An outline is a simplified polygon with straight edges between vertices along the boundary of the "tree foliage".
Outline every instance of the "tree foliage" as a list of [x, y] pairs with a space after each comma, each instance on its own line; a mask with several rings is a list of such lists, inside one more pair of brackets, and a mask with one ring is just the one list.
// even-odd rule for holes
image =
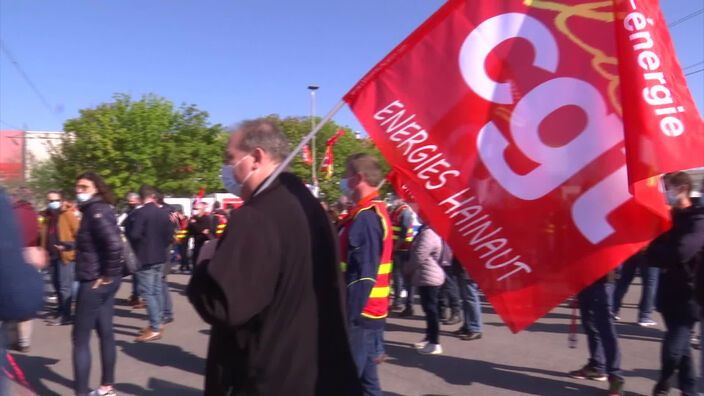
[[[34, 168], [29, 183], [37, 192], [55, 188], [72, 193], [76, 177], [83, 172], [90, 171], [100, 174], [119, 198], [138, 189], [141, 184], [150, 184], [171, 195], [192, 196], [204, 185], [207, 193], [224, 191], [219, 175], [227, 136], [221, 125], [209, 125], [207, 112], [197, 109], [195, 105], [183, 105], [177, 109], [170, 101], [152, 94], [146, 95], [139, 100], [133, 100], [129, 95], [115, 94], [114, 101], [80, 111], [80, 116], [65, 122], [64, 129], [67, 133], [62, 144], [53, 152], [50, 160]], [[318, 177], [321, 195], [330, 201], [340, 197], [339, 182], [344, 175], [346, 158], [353, 153], [366, 152], [378, 158], [385, 174], [390, 168], [370, 139], [357, 139], [351, 129], [329, 121], [317, 135], [315, 148], [317, 167], [320, 168], [328, 139], [341, 129], [346, 131], [334, 146], [334, 174], [328, 181], [318, 170]], [[281, 117], [276, 114], [260, 118], [276, 123], [286, 134], [293, 149], [311, 129], [310, 117]], [[291, 165], [291, 171], [308, 183], [312, 182], [311, 166], [304, 164], [299, 153]]]
[[209, 192], [222, 190], [219, 174], [226, 137], [220, 125], [209, 125], [207, 112], [197, 109], [195, 105], [183, 105], [177, 109], [169, 100], [150, 94], [134, 102], [129, 95], [115, 94], [113, 102], [102, 104], [94, 108], [81, 110], [79, 117], [67, 121], [64, 126], [67, 135], [61, 146], [52, 156], [50, 164], [39, 168], [36, 180], [45, 183], [48, 178], [65, 191], [71, 191], [76, 178], [81, 172], [92, 171], [104, 177], [117, 196], [124, 196], [127, 192], [136, 191], [141, 184], [150, 184], [169, 194], [192, 196], [204, 185]]
[[[369, 153], [380, 160], [384, 173], [389, 172], [389, 167], [381, 154], [370, 139], [357, 139], [350, 128], [341, 126], [332, 121], [326, 123], [316, 136], [315, 148], [311, 146], [311, 151], [315, 150], [319, 185], [322, 196], [329, 201], [336, 199], [341, 195], [339, 188], [339, 182], [344, 176], [346, 158], [350, 155], [361, 152]], [[271, 115], [262, 118], [279, 125], [286, 134], [293, 149], [305, 135], [311, 131], [311, 117], [291, 117], [281, 118], [277, 115]], [[326, 148], [326, 141], [341, 129], [346, 131], [333, 147], [334, 161], [334, 175], [328, 180], [319, 171]], [[291, 165], [291, 171], [309, 184], [312, 180], [311, 166], [304, 163], [302, 157], [299, 152]], [[316, 125], [321, 118], [315, 118]]]

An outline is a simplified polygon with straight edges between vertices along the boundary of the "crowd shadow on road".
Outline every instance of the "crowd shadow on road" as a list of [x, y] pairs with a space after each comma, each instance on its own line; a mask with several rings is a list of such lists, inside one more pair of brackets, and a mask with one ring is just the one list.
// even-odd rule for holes
[[120, 340], [115, 342], [120, 349], [120, 351], [136, 359], [151, 365], [173, 367], [185, 371], [200, 375], [204, 375], [205, 371], [205, 359], [184, 350], [177, 346], [155, 342], [141, 343], [135, 343]]
[[[576, 383], [569, 380], [565, 373], [529, 367], [513, 366], [443, 355], [429, 356], [419, 355], [409, 344], [390, 342], [386, 342], [386, 353], [391, 357], [385, 362], [401, 366], [418, 368], [432, 373], [441, 378], [446, 382], [453, 385], [470, 386], [475, 383], [531, 395], [603, 395], [607, 387], [605, 383], [590, 382]], [[473, 394], [470, 387], [467, 394]], [[556, 378], [545, 378], [541, 376], [548, 376]]]
[[57, 359], [19, 354], [11, 354], [20, 369], [24, 372], [26, 378], [32, 389], [38, 395], [45, 396], [61, 396], [61, 394], [48, 389], [44, 382], [53, 382], [69, 389], [73, 389], [73, 380], [62, 376], [57, 373], [50, 367], [60, 361]]
[[148, 396], [179, 395], [177, 396], [199, 396], [203, 394], [202, 390], [166, 381], [152, 377], [150, 378], [146, 388], [140, 386], [135, 384], [125, 383], [119, 383], [115, 385], [116, 390], [120, 393], [133, 395]]

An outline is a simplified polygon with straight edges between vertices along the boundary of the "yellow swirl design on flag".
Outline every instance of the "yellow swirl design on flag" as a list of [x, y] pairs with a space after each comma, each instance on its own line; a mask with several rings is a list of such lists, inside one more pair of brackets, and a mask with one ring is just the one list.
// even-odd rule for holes
[[[600, 49], [592, 46], [588, 44], [572, 32], [567, 25], [569, 18], [576, 16], [612, 24], [614, 20], [614, 15], [611, 8], [613, 1], [604, 1], [582, 4], [571, 6], [550, 1], [538, 0], [524, 0], [525, 6], [546, 10], [557, 11], [558, 13], [555, 19], [555, 25], [559, 31], [567, 36], [569, 40], [591, 55], [592, 59], [591, 63], [597, 73], [608, 81], [608, 88], [609, 100], [619, 115], [622, 115], [622, 107], [618, 95], [619, 78], [618, 74], [609, 73], [602, 65], [609, 65], [618, 66], [618, 61], [616, 56], [609, 56]], [[608, 11], [598, 11], [598, 8], [609, 7]]]

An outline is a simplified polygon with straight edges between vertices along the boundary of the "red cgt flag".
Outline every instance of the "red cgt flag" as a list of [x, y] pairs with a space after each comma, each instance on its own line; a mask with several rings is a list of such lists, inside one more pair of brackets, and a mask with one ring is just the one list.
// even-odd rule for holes
[[590, 4], [578, 1], [500, 1], [483, 2], [450, 0], [365, 76], [344, 98], [392, 167], [395, 180], [405, 187], [422, 209], [426, 220], [448, 243], [511, 330], [520, 331], [561, 302], [603, 276], [668, 226], [664, 201], [656, 183], [641, 185], [637, 202], [629, 191], [622, 111], [622, 96], [641, 95], [621, 88], [613, 7], [603, 2]]

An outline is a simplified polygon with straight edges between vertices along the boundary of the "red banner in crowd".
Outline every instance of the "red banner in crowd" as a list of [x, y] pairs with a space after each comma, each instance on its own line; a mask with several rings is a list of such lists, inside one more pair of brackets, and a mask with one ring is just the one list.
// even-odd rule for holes
[[309, 165], [311, 165], [313, 162], [309, 146], [307, 144], [303, 146], [302, 153], [302, 157], [304, 164]]
[[[642, 96], [642, 91], [631, 92], [620, 86], [614, 10], [609, 4], [572, 1], [495, 1], [487, 2], [450, 0], [363, 78], [344, 98], [394, 170], [395, 176], [419, 204], [426, 220], [446, 241], [513, 332], [525, 328], [570, 296], [597, 280], [666, 228], [667, 220], [663, 196], [656, 183], [642, 183], [638, 202], [629, 191], [621, 97]], [[676, 68], [676, 62], [669, 60], [660, 67]], [[682, 120], [687, 130], [698, 127]], [[701, 152], [702, 145], [688, 148]]]
[[325, 174], [325, 178], [329, 180], [332, 176], [334, 172], [334, 159], [332, 147], [345, 132], [344, 130], [338, 130], [335, 135], [329, 138], [326, 142], [326, 149], [323, 160], [321, 164], [321, 172]]

